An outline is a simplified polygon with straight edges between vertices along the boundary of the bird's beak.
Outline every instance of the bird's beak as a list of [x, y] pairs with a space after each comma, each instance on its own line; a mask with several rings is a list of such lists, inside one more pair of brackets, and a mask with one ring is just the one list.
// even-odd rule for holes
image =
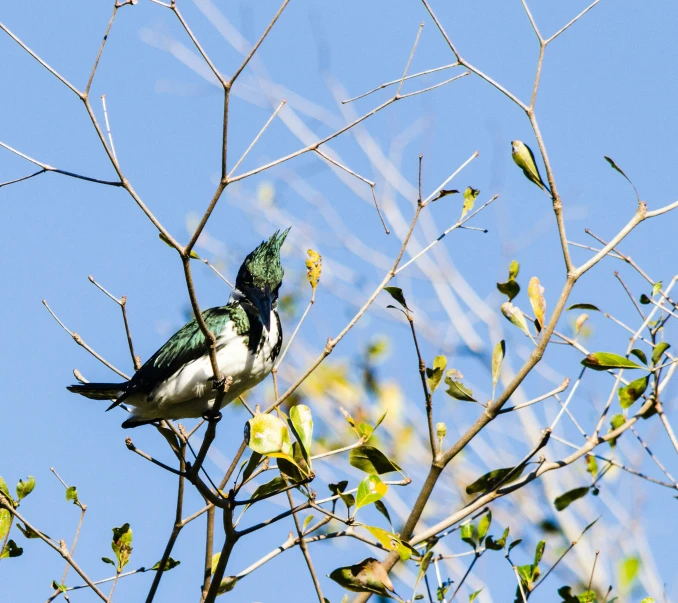
[[260, 314], [263, 325], [267, 332], [270, 332], [270, 320], [272, 308], [272, 296], [267, 286], [263, 292], [258, 291], [253, 297], [254, 304]]

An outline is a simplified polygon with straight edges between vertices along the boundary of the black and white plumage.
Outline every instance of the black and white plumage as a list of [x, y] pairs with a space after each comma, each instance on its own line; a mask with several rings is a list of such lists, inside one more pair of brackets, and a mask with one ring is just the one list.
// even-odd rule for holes
[[[279, 253], [288, 231], [276, 233], [247, 256], [238, 273], [235, 289], [227, 305], [206, 310], [202, 314], [204, 321], [217, 340], [217, 361], [222, 376], [231, 381], [220, 406], [223, 407], [262, 381], [271, 371], [282, 346], [282, 329], [276, 308], [278, 295], [283, 275]], [[163, 419], [199, 418], [209, 411], [217, 396], [207, 344], [195, 317], [167, 341], [134, 375], [129, 381], [122, 383], [95, 383], [72, 385], [68, 389], [89, 398], [115, 400], [109, 409], [122, 403], [132, 408], [132, 415], [121, 425], [126, 428], [134, 427]]]

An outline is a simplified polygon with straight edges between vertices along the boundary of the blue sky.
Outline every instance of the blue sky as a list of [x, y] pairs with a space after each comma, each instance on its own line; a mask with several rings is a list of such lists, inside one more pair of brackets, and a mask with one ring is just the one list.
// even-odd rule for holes
[[[180, 262], [124, 191], [52, 174], [0, 189], [3, 299], [2, 328], [3, 426], [0, 474], [11, 484], [32, 473], [39, 485], [21, 509], [51, 536], [70, 538], [78, 518], [49, 467], [77, 486], [89, 508], [78, 552], [95, 578], [109, 571], [97, 559], [109, 553], [110, 528], [128, 521], [135, 531], [133, 568], [158, 560], [174, 513], [174, 478], [133, 457], [125, 448], [120, 416], [66, 392], [75, 367], [92, 380], [110, 380], [111, 374], [71, 341], [40, 304], [43, 297], [70, 328], [115, 364], [131, 371], [119, 310], [86, 280], [90, 274], [116, 295], [126, 294], [137, 351], [145, 360], [185, 321], [188, 303]], [[677, 51], [675, 4], [604, 0], [548, 48], [536, 111], [561, 193], [570, 240], [591, 243], [583, 228], [609, 238], [633, 215], [636, 201], [631, 187], [602, 160], [608, 154], [624, 169], [652, 209], [675, 200]], [[549, 201], [510, 162], [510, 141], [518, 138], [536, 147], [526, 116], [494, 88], [472, 75], [433, 91], [393, 104], [365, 124], [375, 149], [401, 166], [402, 182], [389, 179], [366, 157], [365, 139], [346, 134], [329, 145], [351, 168], [375, 182], [381, 203], [395, 205], [409, 221], [419, 153], [424, 154], [424, 191], [433, 189], [476, 150], [480, 154], [451, 186], [480, 188], [482, 200], [501, 195], [474, 223], [490, 232], [461, 231], [441, 243], [469, 285], [496, 309], [495, 282], [504, 279], [509, 260], [519, 259], [525, 278], [538, 273], [552, 306], [565, 274]], [[99, 96], [105, 93], [116, 147], [125, 174], [158, 218], [181, 242], [189, 239], [188, 224], [207, 207], [219, 170], [221, 91], [182, 62], [190, 45], [169, 11], [144, 0], [119, 12], [92, 89], [93, 105], [101, 119]], [[233, 92], [229, 165], [233, 165], [283, 97], [314, 136], [323, 136], [389, 97], [385, 91], [340, 108], [331, 91], [351, 97], [401, 75], [420, 22], [425, 24], [410, 73], [453, 62], [452, 56], [419, 1], [317, 2], [292, 1]], [[325, 256], [328, 282], [301, 333], [307, 348], [290, 355], [299, 371], [344, 324], [385, 271], [366, 261], [396, 255], [400, 241], [381, 232], [367, 185], [339, 180], [320, 158], [306, 155], [229, 188], [213, 215], [200, 251], [233, 277], [242, 257], [275, 228], [292, 224], [285, 286], [303, 296], [303, 253], [309, 245]], [[55, 167], [103, 179], [115, 177], [79, 100], [4, 34], [0, 36], [0, 141]], [[519, 0], [432, 4], [464, 57], [525, 100], [529, 97], [538, 47]], [[83, 88], [109, 17], [111, 3], [76, 1], [64, 5], [29, 0], [0, 7], [0, 20], [75, 86]], [[645, 487], [640, 501], [628, 475], [609, 487], [620, 505], [644, 525], [669, 597], [676, 592], [671, 542], [677, 526], [656, 519], [669, 516], [674, 501], [666, 489]], [[385, 300], [343, 342], [334, 354], [349, 361], [375, 336], [388, 336], [392, 351], [379, 369], [384, 379], [401, 378], [407, 404], [421, 403], [407, 329], [383, 311]], [[431, 320], [440, 337], [424, 338], [426, 359], [445, 350], [469, 380], [487, 390], [487, 373], [454, 331], [429, 279], [414, 267], [397, 282]], [[62, 560], [36, 541], [23, 541], [24, 557], [0, 563], [0, 580], [8, 601], [46, 599], [51, 580], [61, 576]], [[607, 260], [580, 281], [571, 300], [596, 303], [635, 326], [634, 310], [612, 273], [619, 269], [638, 296], [646, 285], [621, 263]], [[676, 215], [643, 224], [622, 247], [657, 280], [668, 282], [676, 270], [672, 249]], [[311, 584], [300, 569], [298, 581], [287, 579], [303, 562], [298, 550], [282, 555], [265, 571], [276, 591], [275, 598], [253, 576], [238, 585], [233, 601], [312, 600]], [[202, 526], [182, 534], [176, 556], [183, 564], [164, 578], [161, 600], [188, 600], [196, 595], [201, 552]], [[240, 63], [240, 56], [199, 9], [210, 3], [179, 0], [179, 5], [210, 56], [228, 74]], [[214, 3], [247, 41], [255, 41], [278, 7], [274, 1]], [[250, 170], [304, 145], [277, 119], [239, 169]], [[544, 35], [552, 34], [587, 5], [578, 1], [556, 5], [533, 2], [532, 12]], [[290, 525], [279, 525], [239, 548], [234, 568], [242, 568], [284, 540]], [[200, 303], [205, 308], [224, 303], [229, 291], [205, 266], [194, 266]], [[321, 573], [368, 555], [367, 550], [323, 544], [317, 553]], [[629, 337], [595, 317], [591, 348], [624, 349]], [[236, 447], [245, 415], [237, 410], [220, 435], [217, 448], [228, 458]], [[510, 600], [501, 587], [509, 566], [489, 561], [478, 577], [489, 580], [494, 601]], [[0, 148], [0, 182], [29, 174], [33, 166]], [[436, 234], [457, 219], [460, 204], [452, 199], [431, 206]], [[601, 403], [610, 386], [599, 379], [586, 382], [579, 409], [592, 422], [587, 403]], [[675, 458], [662, 430], [643, 426], [656, 454], [675, 470]], [[117, 600], [142, 601], [148, 574], [121, 582]], [[463, 427], [478, 411], [441, 402], [440, 418]], [[563, 376], [576, 377], [579, 357], [559, 350], [548, 361]], [[371, 259], [346, 249], [338, 221], [373, 250]], [[140, 448], [160, 449], [153, 429], [139, 429], [132, 434]], [[405, 83], [404, 93], [442, 81], [447, 75], [438, 74]], [[553, 601], [556, 580], [536, 592], [534, 601]], [[326, 580], [329, 599], [339, 601], [342, 593]], [[480, 346], [485, 354], [493, 342], [483, 328]], [[669, 387], [665, 406], [675, 414], [675, 395]], [[264, 386], [252, 398], [263, 405], [270, 391]], [[531, 397], [544, 391], [543, 381], [527, 387]], [[525, 349], [517, 334], [508, 330], [506, 339]], [[615, 570], [614, 550], [600, 560]], [[327, 221], [322, 196], [337, 214]], [[274, 190], [272, 205], [261, 206], [267, 190]], [[583, 262], [589, 252], [574, 249], [575, 262]], [[316, 191], [304, 199], [302, 183]], [[432, 238], [420, 230], [417, 235], [423, 244]], [[637, 455], [642, 470], [655, 470]]]

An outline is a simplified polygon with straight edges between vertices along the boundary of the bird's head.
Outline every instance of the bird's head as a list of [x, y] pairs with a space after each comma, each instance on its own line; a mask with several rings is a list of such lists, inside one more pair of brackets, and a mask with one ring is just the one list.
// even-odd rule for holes
[[243, 295], [245, 300], [259, 312], [263, 324], [268, 332], [270, 328], [270, 315], [277, 302], [279, 289], [281, 285], [284, 273], [280, 259], [280, 250], [290, 228], [281, 233], [277, 230], [268, 240], [263, 242], [246, 257], [237, 274], [235, 288]]

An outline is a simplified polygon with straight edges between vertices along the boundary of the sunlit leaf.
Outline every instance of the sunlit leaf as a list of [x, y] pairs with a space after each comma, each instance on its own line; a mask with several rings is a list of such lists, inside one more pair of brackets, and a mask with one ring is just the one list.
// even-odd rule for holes
[[473, 402], [477, 401], [473, 397], [472, 390], [464, 386], [462, 382], [456, 379], [462, 375], [456, 370], [448, 370], [445, 379], [445, 383], [448, 387], [446, 393], [457, 400]]
[[461, 216], [461, 220], [468, 212], [473, 209], [474, 205], [476, 199], [480, 193], [480, 190], [472, 188], [470, 186], [465, 189], [464, 194], [464, 199], [463, 208]]
[[651, 360], [653, 365], [657, 365], [665, 352], [671, 345], [666, 342], [659, 342], [655, 347], [652, 353]]
[[638, 369], [643, 367], [628, 359], [617, 354], [605, 352], [594, 352], [582, 360], [581, 364], [593, 370], [602, 371], [610, 369], [622, 368], [627, 369]]
[[447, 360], [445, 356], [439, 355], [433, 360], [433, 368], [426, 368], [426, 373], [428, 384], [431, 394], [436, 390], [442, 378], [445, 369], [447, 365]]
[[554, 504], [557, 511], [561, 511], [568, 507], [573, 502], [585, 496], [589, 491], [591, 487], [587, 486], [573, 489], [559, 496], [554, 500]]
[[[610, 423], [612, 432], [622, 426], [626, 422], [626, 418], [621, 414], [616, 414], [611, 418]], [[609, 440], [610, 447], [614, 447], [616, 444], [616, 437]]]
[[237, 583], [239, 579], [237, 576], [225, 576], [221, 581], [217, 590], [217, 596], [233, 590]]
[[583, 313], [579, 315], [575, 321], [575, 325], [574, 332], [575, 336], [578, 335], [586, 321], [588, 320], [589, 316], [587, 313]]
[[290, 410], [290, 420], [296, 436], [302, 446], [306, 462], [310, 465], [310, 460], [313, 429], [313, 420], [310, 408], [302, 404], [294, 405]]
[[594, 478], [598, 472], [598, 467], [596, 459], [593, 455], [588, 454], [585, 457], [587, 465], [586, 471]]
[[307, 251], [306, 267], [307, 269], [307, 277], [313, 291], [315, 291], [321, 276], [322, 268], [322, 256], [310, 248]]
[[75, 486], [71, 486], [66, 489], [65, 494], [67, 502], [68, 501], [72, 501], [74, 505], [78, 505], [79, 502], [77, 490]]
[[544, 328], [545, 324], [546, 304], [544, 296], [544, 289], [541, 285], [539, 279], [535, 276], [530, 279], [528, 287], [528, 297], [540, 330]]
[[492, 521], [492, 515], [490, 510], [484, 515], [483, 515], [479, 521], [478, 526], [478, 538], [479, 544], [483, 545], [482, 544], [485, 537], [486, 536]]
[[630, 354], [635, 356], [645, 364], [647, 364], [647, 358], [643, 350], [637, 349], [639, 348], [635, 348], [630, 351]]
[[477, 533], [476, 526], [471, 522], [466, 524], [462, 525], [460, 532], [460, 536], [462, 541], [468, 544], [475, 550], [477, 545]]
[[329, 577], [347, 590], [355, 592], [368, 592], [392, 599], [394, 598], [393, 585], [384, 566], [374, 558], [367, 558], [359, 563], [351, 566], [341, 567], [334, 570], [329, 574]]
[[17, 497], [17, 501], [20, 501], [27, 496], [32, 492], [35, 486], [35, 479], [33, 476], [29, 476], [26, 481], [20, 480], [16, 487]]
[[652, 294], [653, 296], [657, 294], [661, 291], [663, 284], [661, 280], [653, 284]]
[[501, 373], [501, 369], [505, 355], [506, 348], [505, 341], [501, 340], [494, 348], [492, 356], [492, 379], [493, 393], [495, 389]]
[[272, 414], [264, 414], [256, 414], [246, 423], [245, 432], [245, 440], [251, 449], [263, 455], [277, 457], [282, 456], [292, 460], [292, 454], [293, 454], [289, 431], [283, 420]]
[[374, 526], [366, 526], [362, 526], [367, 530], [387, 549], [398, 552], [401, 560], [405, 561], [408, 559], [414, 554], [419, 555], [418, 551], [405, 542], [401, 541], [397, 535], [393, 533]]
[[421, 562], [420, 562], [418, 574], [415, 583], [413, 590], [416, 592], [418, 586], [421, 581], [425, 575], [429, 567], [432, 558], [434, 554], [433, 550], [429, 550], [422, 558]]
[[395, 471], [401, 471], [400, 467], [391, 461], [380, 451], [376, 448], [371, 446], [364, 445], [352, 449], [349, 456], [349, 461], [351, 465], [366, 473], [379, 475]]
[[649, 379], [649, 375], [638, 379], [631, 382], [627, 385], [618, 389], [618, 394], [621, 407], [624, 409], [628, 408], [642, 396], [648, 387]]
[[358, 490], [356, 494], [356, 510], [362, 507], [370, 504], [381, 499], [388, 492], [388, 486], [376, 475], [369, 475], [363, 479], [358, 486]]
[[133, 534], [129, 523], [126, 523], [121, 526], [112, 529], [113, 535], [111, 547], [115, 554], [117, 559], [117, 571], [120, 572], [128, 564], [132, 549], [132, 540]]
[[469, 595], [469, 603], [472, 603], [481, 592], [482, 592], [483, 588], [473, 592]]
[[501, 310], [502, 314], [513, 324], [522, 330], [525, 334], [529, 335], [529, 332], [525, 318], [521, 310], [509, 302], [502, 303]]
[[67, 587], [65, 584], [61, 584], [59, 583], [55, 580], [53, 580], [52, 583], [52, 587], [54, 590], [58, 590], [63, 593], [67, 593]]
[[536, 546], [534, 560], [533, 565], [537, 566], [542, 559], [545, 548], [546, 543], [544, 540], [540, 540]]
[[637, 576], [640, 568], [640, 559], [637, 557], [628, 557], [621, 562], [619, 575], [622, 589], [625, 590], [633, 583]]
[[[169, 571], [181, 564], [181, 561], [173, 559], [170, 555], [167, 560], [164, 567], [164, 571]], [[150, 569], [156, 571], [160, 569], [161, 560], [157, 561]]]

